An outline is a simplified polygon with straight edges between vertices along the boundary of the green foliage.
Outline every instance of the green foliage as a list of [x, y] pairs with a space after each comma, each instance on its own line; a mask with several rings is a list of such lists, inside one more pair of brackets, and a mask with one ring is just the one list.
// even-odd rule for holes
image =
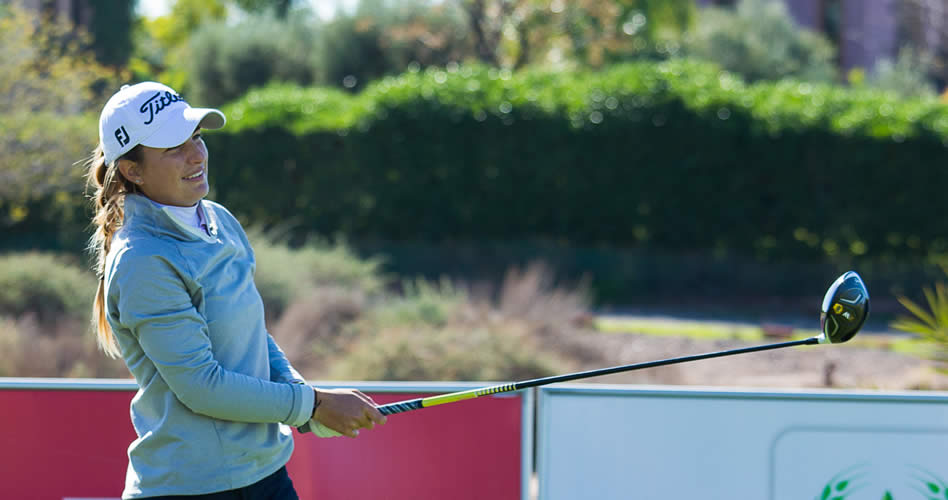
[[596, 0], [580, 0], [561, 4], [553, 2], [548, 8], [558, 5], [563, 5], [562, 28], [568, 39], [572, 56], [584, 64], [595, 67], [619, 61], [642, 57], [665, 58], [677, 55], [684, 36], [694, 21], [696, 8], [692, 0], [619, 0], [611, 2], [603, 2]]
[[97, 129], [93, 103], [99, 100], [96, 88], [115, 89], [121, 75], [96, 63], [91, 52], [84, 50], [89, 41], [86, 34], [73, 32], [71, 26], [39, 17], [34, 12], [10, 6], [0, 14], [0, 113], [3, 123], [0, 132], [0, 228], [5, 248], [27, 242], [35, 237], [48, 242], [51, 238], [63, 241], [82, 240], [81, 229], [85, 222], [70, 226], [85, 218], [82, 209], [83, 171], [73, 163], [89, 155], [97, 139]]
[[578, 65], [597, 68], [619, 61], [637, 58], [665, 58], [677, 54], [683, 34], [692, 23], [696, 9], [693, 0], [570, 0], [454, 0], [446, 2], [456, 4], [463, 10], [469, 27], [468, 34], [474, 45], [469, 58], [496, 67], [519, 69], [531, 65], [551, 65], [559, 66]]
[[321, 54], [320, 62], [325, 84], [350, 89], [361, 89], [369, 82], [384, 76], [399, 73], [411, 65], [420, 67], [443, 66], [453, 61], [460, 61], [471, 52], [466, 36], [468, 31], [460, 11], [451, 1], [436, 6], [425, 0], [403, 0], [396, 2], [381, 0], [362, 0], [357, 10], [351, 13], [341, 10], [320, 30]]
[[934, 346], [934, 350], [923, 354], [937, 362], [941, 371], [948, 373], [948, 287], [943, 283], [939, 283], [932, 289], [925, 289], [924, 294], [926, 301], [926, 307], [906, 297], [900, 297], [899, 302], [913, 315], [900, 317], [892, 326], [896, 329], [914, 334], [929, 342]]
[[241, 130], [249, 130], [269, 128], [275, 123], [284, 123], [289, 130], [299, 134], [312, 133], [318, 131], [334, 131], [347, 129], [366, 114], [361, 104], [366, 100], [355, 98], [340, 90], [324, 87], [303, 88], [289, 84], [272, 84], [262, 91], [251, 91], [240, 99], [227, 105], [228, 131], [235, 127]]
[[788, 13], [784, 2], [775, 0], [740, 0], [735, 10], [709, 7], [701, 10], [697, 22], [686, 46], [685, 54], [705, 60], [716, 62], [726, 69], [742, 76], [749, 81], [774, 80], [791, 77], [808, 81], [826, 82], [835, 80], [834, 49], [831, 43], [816, 33], [798, 27]]
[[56, 320], [63, 316], [86, 319], [91, 315], [91, 310], [96, 284], [94, 275], [80, 266], [61, 257], [45, 253], [13, 253], [0, 256], [0, 316], [12, 316], [17, 317], [30, 313], [35, 314], [39, 321], [46, 323]]
[[128, 66], [138, 80], [153, 80], [162, 82], [190, 97], [190, 76], [188, 72], [188, 64], [191, 59], [190, 48], [190, 40], [194, 33], [206, 24], [224, 20], [227, 14], [227, 0], [175, 0], [168, 15], [150, 19], [142, 19], [133, 32], [134, 50]]
[[99, 62], [111, 66], [124, 66], [131, 56], [133, 47], [132, 34], [135, 25], [134, 12], [136, 2], [125, 0], [96, 0], [94, 7], [91, 30], [93, 38], [93, 49]]
[[300, 231], [330, 234], [340, 231], [355, 240], [451, 242], [513, 240], [677, 252], [700, 250], [717, 256], [744, 255], [771, 262], [790, 257], [816, 262], [869, 257], [923, 256], [947, 246], [948, 223], [929, 217], [940, 208], [945, 170], [932, 167], [944, 163], [948, 112], [935, 100], [902, 100], [887, 92], [790, 81], [750, 85], [712, 65], [684, 59], [658, 63], [642, 62], [615, 66], [601, 72], [532, 70], [517, 73], [476, 66], [410, 72], [379, 81], [352, 98], [324, 90], [272, 87], [251, 93], [226, 108], [232, 125], [208, 139], [219, 166], [214, 180], [222, 201], [258, 224], [271, 225], [294, 216], [305, 222]]
[[903, 47], [895, 60], [883, 60], [878, 62], [867, 83], [875, 88], [892, 92], [908, 98], [919, 97], [936, 97], [936, 89], [929, 75], [932, 69], [932, 58], [926, 54], [909, 47]]
[[[237, 23], [222, 19], [195, 27], [187, 42], [187, 58], [181, 58], [191, 100], [215, 106], [235, 99], [251, 89], [270, 83], [318, 84], [350, 89], [360, 88], [373, 79], [398, 72], [412, 64], [422, 67], [445, 64], [462, 58], [466, 51], [465, 28], [457, 10], [447, 5], [430, 6], [425, 0], [414, 0], [405, 2], [363, 1], [355, 12], [339, 11], [330, 22], [321, 23], [307, 9], [298, 9], [286, 19], [265, 12], [284, 8], [271, 2], [243, 2], [252, 12]], [[153, 29], [157, 40], [169, 39], [160, 35], [157, 24]]]
[[233, 0], [240, 8], [246, 11], [256, 13], [267, 13], [274, 14], [280, 18], [285, 18], [289, 12], [294, 3], [300, 3], [299, 0]]
[[305, 86], [324, 79], [319, 75], [320, 68], [313, 56], [319, 53], [319, 42], [316, 29], [304, 18], [282, 21], [268, 15], [251, 15], [234, 26], [223, 22], [209, 23], [202, 26], [192, 35], [188, 44], [189, 54], [185, 66], [190, 77], [189, 83], [190, 99], [203, 105], [216, 106], [235, 99], [250, 89], [261, 86], [271, 81], [291, 82]]

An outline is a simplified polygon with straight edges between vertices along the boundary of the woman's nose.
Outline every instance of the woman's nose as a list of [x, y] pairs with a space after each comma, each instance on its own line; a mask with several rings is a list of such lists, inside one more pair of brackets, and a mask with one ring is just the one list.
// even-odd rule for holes
[[187, 157], [189, 162], [195, 164], [200, 164], [205, 162], [207, 158], [207, 151], [200, 140], [190, 140], [188, 146], [188, 155]]

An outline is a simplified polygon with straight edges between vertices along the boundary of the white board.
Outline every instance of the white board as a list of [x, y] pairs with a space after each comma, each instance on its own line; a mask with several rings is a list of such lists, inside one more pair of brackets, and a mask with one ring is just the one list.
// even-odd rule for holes
[[539, 391], [537, 458], [540, 499], [547, 500], [587, 498], [604, 499], [684, 499], [705, 498], [793, 500], [806, 499], [872, 500], [889, 499], [948, 499], [948, 392], [886, 393], [839, 391], [775, 391], [597, 385], [546, 386]]

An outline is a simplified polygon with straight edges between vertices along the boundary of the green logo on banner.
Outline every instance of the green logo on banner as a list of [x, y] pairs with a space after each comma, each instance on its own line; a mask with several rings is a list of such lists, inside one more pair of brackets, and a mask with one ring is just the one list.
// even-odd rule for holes
[[874, 499], [889, 500], [948, 500], [948, 485], [942, 479], [926, 469], [916, 466], [910, 466], [905, 474], [905, 486], [909, 489], [918, 493], [904, 498], [900, 495], [897, 499], [892, 493], [891, 487], [879, 486], [872, 482], [871, 471], [867, 465], [855, 465], [841, 471], [835, 475], [826, 483], [817, 499], [822, 500], [849, 500]]

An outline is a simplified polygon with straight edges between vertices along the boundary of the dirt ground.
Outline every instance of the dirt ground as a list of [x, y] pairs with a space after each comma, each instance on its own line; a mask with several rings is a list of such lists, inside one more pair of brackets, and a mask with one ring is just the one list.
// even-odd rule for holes
[[[911, 355], [844, 344], [792, 347], [716, 358], [593, 378], [587, 381], [593, 383], [660, 384], [699, 386], [721, 386], [758, 388], [833, 388], [898, 391], [903, 390], [948, 390], [948, 375], [938, 374], [930, 361]], [[574, 331], [566, 338], [549, 339], [562, 352], [570, 352], [581, 370], [657, 360], [782, 341], [775, 339], [755, 344], [736, 340], [700, 340], [684, 337], [671, 337], [623, 333], [619, 334], [588, 331]]]

